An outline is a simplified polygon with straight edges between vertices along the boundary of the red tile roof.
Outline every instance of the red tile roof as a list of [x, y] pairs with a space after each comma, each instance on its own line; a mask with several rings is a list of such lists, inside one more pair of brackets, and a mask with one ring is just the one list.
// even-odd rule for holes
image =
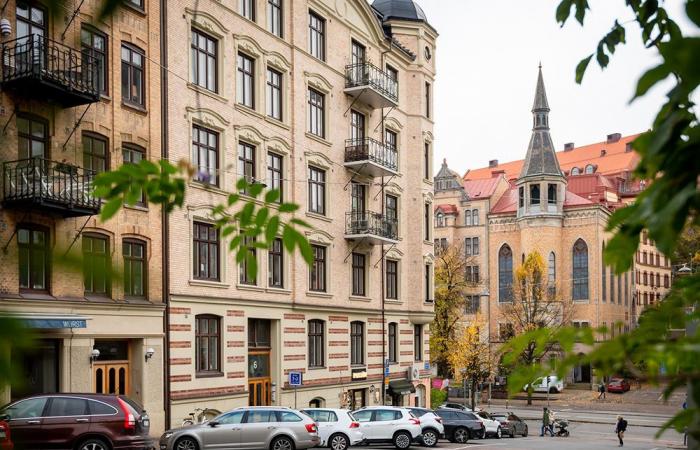
[[[592, 164], [596, 167], [596, 173], [613, 174], [628, 170], [632, 171], [636, 166], [639, 160], [639, 155], [633, 151], [626, 151], [627, 143], [633, 141], [639, 134], [623, 137], [619, 141], [612, 143], [601, 142], [580, 147], [567, 151], [560, 151], [556, 153], [561, 169], [568, 174], [573, 167], [579, 167], [582, 172], [587, 164]], [[486, 167], [468, 171], [464, 176], [466, 181], [492, 178], [495, 172], [503, 172], [507, 180], [518, 178], [524, 160], [518, 160], [499, 164], [495, 167]], [[601, 154], [604, 149], [606, 154]]]
[[[491, 210], [491, 213], [497, 214], [500, 213], [514, 213], [517, 211], [518, 189], [514, 187], [507, 191], [506, 191], [496, 204]], [[593, 202], [567, 190], [565, 195], [564, 208], [593, 205]]]
[[447, 214], [453, 214], [457, 215], [458, 214], [458, 210], [456, 206], [451, 204], [438, 204], [434, 209], [435, 211], [440, 210], [444, 213]]
[[493, 177], [493, 178], [474, 180], [468, 180], [464, 182], [464, 188], [470, 199], [482, 199], [490, 197], [494, 192], [500, 178], [501, 177]]

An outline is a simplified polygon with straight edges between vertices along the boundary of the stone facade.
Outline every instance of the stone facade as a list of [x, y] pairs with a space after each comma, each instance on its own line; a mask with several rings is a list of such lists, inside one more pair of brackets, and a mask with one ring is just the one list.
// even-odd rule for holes
[[[190, 182], [185, 207], [170, 216], [170, 313], [169, 376], [173, 426], [179, 424], [194, 408], [205, 406], [221, 410], [249, 404], [355, 406], [379, 403], [383, 377], [383, 356], [388, 357], [388, 324], [396, 324], [396, 349], [387, 380], [409, 382], [415, 393], [395, 387], [394, 403], [429, 403], [428, 324], [433, 316], [429, 282], [432, 276], [432, 189], [431, 170], [432, 134], [431, 87], [435, 75], [434, 52], [437, 34], [426, 22], [394, 18], [384, 22], [365, 0], [283, 2], [279, 11], [266, 1], [224, 3], [183, 1], [168, 3], [168, 60], [172, 73], [168, 81], [169, 148], [171, 160], [191, 160], [194, 132], [216, 137], [215, 161], [198, 168], [209, 173], [207, 182]], [[258, 279], [246, 280], [222, 239], [216, 274], [203, 277], [194, 260], [193, 228], [212, 222], [212, 208], [226, 199], [246, 166], [248, 176], [272, 184], [268, 161], [275, 157], [284, 200], [301, 205], [298, 215], [314, 227], [306, 233], [311, 243], [324, 249], [326, 288], [311, 290], [309, 269], [298, 254], [283, 254], [277, 283], [272, 283], [269, 252], [258, 250]], [[387, 194], [397, 200], [398, 236], [345, 237], [354, 181], [364, 185], [364, 209], [386, 215]], [[365, 121], [354, 131], [383, 145], [386, 130], [395, 133], [399, 167], [385, 171], [395, 161], [368, 161], [345, 168], [347, 138], [359, 136], [351, 133], [351, 120], [361, 114]], [[379, 92], [391, 83], [346, 90], [346, 65], [350, 64], [355, 41], [356, 60], [371, 62], [382, 72], [393, 68], [398, 75], [398, 102], [386, 99], [396, 92]], [[202, 80], [193, 68], [192, 36], [206, 36], [216, 82]], [[323, 212], [310, 209], [310, 167], [325, 173]], [[364, 259], [364, 294], [354, 295], [352, 289], [353, 253]], [[389, 259], [397, 263], [396, 299], [386, 298], [384, 271]], [[309, 101], [322, 97], [322, 132], [313, 133]], [[216, 327], [212, 353], [204, 349], [203, 327]], [[317, 40], [323, 55], [311, 55], [311, 28], [322, 31], [323, 39]], [[303, 385], [295, 391], [288, 383], [289, 372], [303, 372]], [[320, 345], [319, 353], [310, 361], [312, 325], [314, 346]], [[280, 103], [274, 102], [271, 82], [278, 85]], [[362, 347], [352, 356], [352, 333]], [[280, 11], [281, 23], [274, 20]]]
[[[4, 128], [0, 158], [3, 163], [3, 203], [0, 212], [0, 304], [3, 312], [17, 315], [36, 329], [39, 340], [35, 354], [14, 355], [25, 383], [17, 383], [2, 393], [5, 402], [27, 393], [59, 391], [106, 392], [112, 388], [142, 403], [149, 413], [155, 433], [164, 428], [163, 361], [164, 354], [161, 213], [158, 207], [126, 207], [105, 224], [97, 216], [99, 206], [89, 192], [92, 178], [90, 167], [98, 171], [114, 169], [123, 163], [125, 153], [132, 161], [141, 157], [158, 160], [161, 150], [160, 67], [150, 61], [160, 61], [160, 2], [144, 0], [143, 7], [120, 6], [112, 17], [98, 21], [99, 1], [86, 1], [71, 22], [72, 8], [53, 16], [42, 3], [10, 0], [3, 9], [12, 26], [12, 35], [4, 37], [3, 82], [0, 111]], [[51, 257], [92, 248], [88, 276], [66, 263], [53, 262]], [[125, 47], [136, 54], [131, 61], [142, 79], [135, 79], [129, 94], [122, 92], [122, 57]], [[100, 264], [122, 274], [125, 264], [132, 268], [130, 281], [98, 271]], [[99, 357], [91, 361], [93, 349], [102, 349]], [[92, 56], [104, 55], [104, 67]], [[144, 358], [149, 349], [154, 350], [151, 358]]]

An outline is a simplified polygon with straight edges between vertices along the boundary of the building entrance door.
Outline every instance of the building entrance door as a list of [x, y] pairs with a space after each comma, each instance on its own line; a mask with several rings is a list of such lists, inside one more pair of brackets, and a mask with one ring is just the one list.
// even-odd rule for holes
[[125, 395], [128, 393], [129, 379], [129, 362], [123, 362], [117, 363], [112, 362], [108, 363], [99, 363], [93, 365], [94, 381], [94, 392], [99, 393]]
[[271, 378], [265, 378], [261, 379], [249, 379], [249, 406], [267, 406], [271, 405]]
[[271, 321], [263, 319], [248, 319], [248, 372], [249, 406], [268, 406], [272, 404], [271, 387], [271, 369], [270, 365], [271, 347], [270, 331], [271, 325]]

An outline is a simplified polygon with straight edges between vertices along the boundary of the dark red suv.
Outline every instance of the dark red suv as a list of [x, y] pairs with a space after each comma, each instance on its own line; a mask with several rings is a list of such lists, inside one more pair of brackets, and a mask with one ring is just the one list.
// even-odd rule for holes
[[15, 450], [50, 449], [81, 450], [145, 450], [154, 448], [154, 444], [149, 435], [150, 422], [146, 413], [140, 405], [127, 397], [119, 395], [64, 393], [66, 394], [45, 394], [28, 397], [9, 404], [0, 409], [0, 419], [7, 421], [10, 425]]

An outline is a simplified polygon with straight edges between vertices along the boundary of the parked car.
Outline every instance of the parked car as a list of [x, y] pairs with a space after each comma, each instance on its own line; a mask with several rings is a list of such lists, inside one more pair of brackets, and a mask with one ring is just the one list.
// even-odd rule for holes
[[475, 413], [478, 419], [481, 420], [484, 425], [484, 430], [481, 438], [485, 438], [491, 436], [495, 437], [499, 439], [502, 437], [502, 429], [499, 421], [495, 419], [489, 414], [485, 411], [476, 411]]
[[463, 411], [450, 408], [440, 408], [438, 412], [442, 420], [445, 431], [445, 438], [451, 442], [462, 444], [475, 437], [483, 435], [485, 431], [483, 423], [473, 412]]
[[4, 421], [0, 421], [0, 450], [13, 450], [14, 445], [11, 439], [11, 433], [10, 428], [8, 423]]
[[631, 386], [628, 380], [623, 378], [611, 378], [607, 385], [608, 392], [623, 393], [629, 391]]
[[525, 437], [528, 435], [528, 427], [525, 422], [513, 413], [492, 413], [491, 416], [500, 423], [504, 434], [508, 435], [512, 438], [519, 434]]
[[115, 448], [127, 450], [141, 450], [153, 448], [152, 440], [149, 436], [150, 420], [145, 410], [136, 402], [123, 395], [65, 393], [67, 394], [45, 394], [27, 397], [9, 404], [0, 409], [0, 418], [8, 422], [12, 433], [12, 441], [17, 448], [30, 449], [110, 450]]
[[161, 450], [203, 450], [238, 447], [250, 450], [302, 450], [319, 445], [320, 441], [316, 422], [306, 414], [285, 407], [242, 407], [227, 411], [209, 421], [177, 429], [168, 430], [160, 438], [159, 446]]
[[416, 440], [422, 433], [421, 426], [421, 421], [412, 414], [408, 409], [395, 407], [381, 406], [365, 407], [351, 413], [354, 418], [360, 423], [360, 428], [365, 438], [365, 443], [391, 443], [398, 449], [403, 450], [409, 448], [412, 442]]
[[450, 402], [446, 402], [441, 405], [437, 408], [448, 408], [466, 411], [471, 411], [471, 409], [464, 405], [459, 403]]
[[413, 408], [408, 408], [420, 421], [422, 433], [419, 438], [419, 442], [428, 447], [433, 447], [437, 445], [439, 438], [444, 437], [444, 428], [441, 417], [436, 412], [426, 408], [411, 407]]
[[[537, 378], [533, 383], [533, 392], [543, 393], [547, 393], [548, 391], [551, 393], [561, 393], [564, 389], [565, 386], [563, 380], [560, 380], [556, 375], [551, 375], [548, 377]], [[526, 385], [522, 390], [527, 391], [530, 385]], [[549, 382], [547, 380], [549, 377]]]
[[346, 450], [348, 447], [358, 445], [364, 441], [364, 436], [360, 430], [360, 424], [351, 415], [349, 411], [344, 409], [320, 408], [310, 408], [301, 410], [317, 422], [320, 441], [319, 446], [324, 446], [334, 450]]

